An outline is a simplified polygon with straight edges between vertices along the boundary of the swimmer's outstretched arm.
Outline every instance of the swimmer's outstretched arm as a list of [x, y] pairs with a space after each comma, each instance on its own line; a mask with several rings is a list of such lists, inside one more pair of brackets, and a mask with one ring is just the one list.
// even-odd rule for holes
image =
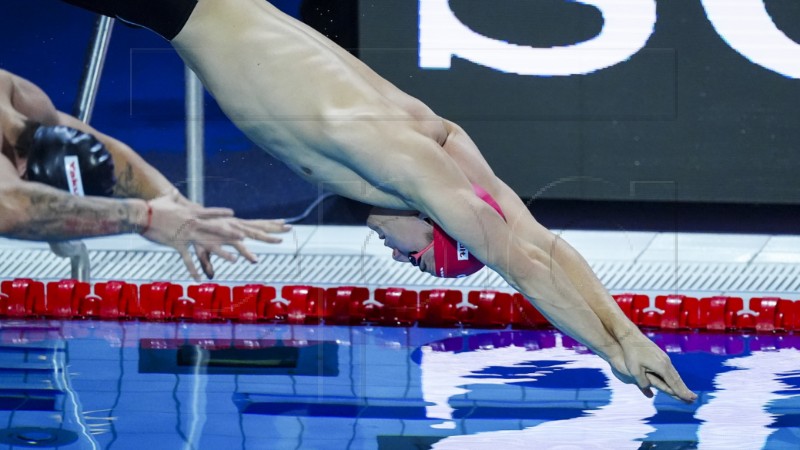
[[16, 239], [44, 241], [59, 241], [128, 233], [138, 233], [159, 244], [170, 246], [178, 252], [193, 278], [199, 280], [200, 276], [188, 250], [191, 245], [201, 245], [204, 250], [228, 260], [235, 259], [233, 255], [223, 249], [224, 244], [232, 246], [245, 255], [247, 251], [243, 245], [244, 233], [232, 226], [230, 220], [219, 220], [220, 213], [215, 209], [187, 206], [175, 195], [165, 195], [149, 201], [138, 199], [118, 199], [88, 196], [84, 197], [76, 196], [40, 183], [26, 181], [19, 178], [15, 168], [5, 157], [0, 157], [0, 236]]
[[651, 385], [676, 398], [686, 401], [692, 400], [695, 396], [688, 392], [679, 393], [683, 382], [678, 382], [675, 390], [645, 363], [639, 359], [657, 356], [664, 361], [665, 370], [671, 366], [665, 353], [641, 332], [636, 325], [627, 318], [585, 260], [573, 247], [538, 223], [530, 214], [527, 208], [510, 188], [503, 184], [499, 187], [503, 193], [500, 197], [510, 227], [517, 238], [533, 244], [547, 254], [552, 266], [559, 267], [568, 280], [586, 303], [594, 312], [607, 331], [617, 342], [622, 350], [622, 356], [611, 365], [620, 369], [616, 375], [623, 381], [637, 384], [645, 396], [652, 397]]
[[[58, 112], [59, 124], [76, 128], [93, 135], [105, 145], [114, 160], [117, 183], [114, 190], [115, 196], [138, 198], [149, 200], [167, 197], [166, 203], [175, 202], [208, 220], [214, 220], [204, 224], [218, 228], [218, 232], [223, 233], [236, 232], [244, 237], [268, 243], [278, 243], [282, 240], [273, 234], [289, 231], [291, 227], [282, 220], [245, 220], [234, 216], [233, 210], [226, 208], [205, 208], [187, 199], [158, 171], [126, 144], [101, 132], [69, 115]], [[223, 249], [221, 245], [230, 245], [250, 262], [257, 262], [256, 256], [239, 240], [230, 241], [218, 239], [196, 239], [192, 241], [203, 271], [208, 278], [214, 278], [214, 269], [210, 257], [212, 253], [220, 255], [230, 261], [235, 260], [234, 256]], [[182, 257], [189, 268], [190, 258], [182, 253]], [[192, 262], [190, 270], [196, 279], [198, 276]], [[166, 235], [152, 240], [159, 242], [170, 237]]]
[[[570, 283], [588, 306], [592, 309], [608, 333], [618, 344], [617, 358], [612, 358], [612, 366], [621, 380], [630, 383], [636, 383], [646, 396], [652, 396], [651, 385], [681, 400], [690, 401], [695, 395], [688, 391], [678, 377], [674, 376], [669, 384], [661, 380], [659, 373], [676, 375], [665, 353], [643, 334], [623, 313], [586, 261], [574, 248], [537, 222], [527, 207], [513, 190], [496, 177], [476, 146], [462, 128], [447, 121], [448, 137], [444, 145], [445, 149], [471, 181], [491, 189], [503, 209], [513, 236], [517, 239], [532, 244], [546, 254], [551, 270], [561, 272], [567, 278], [560, 278], [559, 285]], [[642, 361], [646, 358], [660, 358], [662, 371], [656, 372], [648, 368], [654, 363]]]
[[[571, 245], [540, 225], [536, 223], [539, 244], [539, 248], [545, 250], [551, 259], [562, 268], [568, 278], [595, 313], [609, 333], [618, 343], [623, 351], [624, 363], [627, 373], [617, 374], [624, 381], [637, 384], [646, 396], [653, 397], [651, 385], [681, 400], [690, 401], [696, 397], [690, 392], [681, 392], [682, 382], [678, 383], [675, 389], [671, 388], [672, 383], [667, 383], [658, 372], [652, 370], [642, 359], [655, 355], [663, 360], [663, 367], [671, 366], [665, 353], [640, 331], [636, 325], [627, 318], [585, 260]], [[679, 377], [673, 379], [679, 382]]]
[[[626, 333], [615, 337], [609, 330], [610, 326], [602, 319], [615, 320], [600, 316], [574, 285], [567, 272], [551, 254], [522, 239], [487, 205], [465, 190], [458, 197], [450, 199], [450, 204], [468, 205], [469, 214], [458, 212], [452, 215], [453, 208], [439, 207], [447, 213], [436, 219], [450, 233], [474, 252], [476, 256], [501, 275], [513, 287], [534, 303], [556, 327], [585, 344], [591, 350], [609, 362], [618, 378], [627, 383], [635, 383], [646, 396], [653, 397], [651, 386], [683, 401], [690, 402], [696, 398], [682, 380], [666, 354], [636, 328], [628, 328]], [[464, 227], [460, 225], [472, 223], [479, 226]]]
[[[203, 270], [209, 278], [214, 275], [209, 255], [214, 254], [231, 261], [236, 258], [222, 246], [231, 246], [253, 263], [257, 259], [244, 245], [244, 238], [252, 238], [267, 242], [280, 242], [272, 234], [289, 230], [283, 221], [259, 220], [244, 220], [234, 217], [230, 208], [206, 208], [191, 202], [180, 194], [165, 177], [125, 144], [64, 113], [57, 111], [48, 96], [37, 85], [6, 71], [0, 70], [0, 103], [5, 103], [11, 121], [20, 117], [47, 125], [63, 125], [73, 127], [96, 136], [106, 147], [114, 158], [117, 180], [114, 194], [131, 199], [112, 199], [100, 197], [77, 197], [45, 185], [21, 179], [16, 167], [5, 157], [0, 157], [0, 235], [18, 239], [55, 241], [136, 232], [153, 241], [177, 249], [193, 278], [199, 279], [199, 273], [191, 258], [189, 247], [194, 245]], [[5, 116], [0, 118], [0, 132], [4, 122]]]
[[413, 183], [398, 188], [405, 191], [403, 196], [416, 199], [416, 207], [441, 224], [448, 233], [467, 246], [478, 258], [500, 274], [512, 286], [534, 303], [556, 327], [585, 344], [590, 349], [610, 363], [615, 373], [622, 381], [637, 384], [645, 395], [652, 396], [648, 387], [653, 386], [683, 401], [693, 401], [695, 396], [683, 383], [666, 354], [636, 329], [618, 339], [609, 332], [609, 325], [605, 324], [579, 291], [566, 271], [552, 256], [519, 234], [485, 203], [473, 195], [470, 185], [460, 170], [451, 170], [452, 159], [442, 158], [434, 162], [429, 160], [427, 166], [437, 168], [435, 176], [427, 177], [424, 183]]
[[135, 232], [146, 228], [148, 211], [147, 203], [142, 200], [122, 200], [99, 197], [79, 197], [40, 183], [30, 182], [20, 179], [14, 166], [5, 157], [0, 157], [0, 235], [10, 238], [27, 240], [56, 241]]
[[677, 399], [688, 402], [692, 401], [697, 397], [685, 385], [671, 363], [668, 356], [640, 331], [637, 326], [626, 317], [585, 260], [574, 248], [537, 223], [538, 233], [543, 244], [538, 246], [548, 254], [554, 265], [559, 266], [565, 275], [619, 346], [622, 351], [611, 363], [618, 378], [625, 382], [636, 384], [646, 397], [653, 397], [651, 385]]

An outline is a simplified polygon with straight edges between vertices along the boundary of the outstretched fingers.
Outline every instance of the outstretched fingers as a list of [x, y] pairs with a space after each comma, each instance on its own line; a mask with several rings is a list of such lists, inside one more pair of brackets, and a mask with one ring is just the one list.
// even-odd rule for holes
[[680, 401], [685, 401], [675, 393], [674, 389], [673, 389], [657, 374], [653, 372], [647, 372], [646, 376], [653, 387], [669, 395], [673, 398]]
[[238, 242], [231, 245], [237, 250], [237, 252], [247, 259], [250, 263], [258, 263], [258, 258], [251, 252], [249, 250], [242, 242]]
[[234, 216], [234, 212], [231, 208], [211, 207], [201, 207], [196, 212], [197, 216], [202, 219], [208, 219], [229, 218]]
[[651, 386], [680, 401], [690, 403], [697, 399], [697, 395], [690, 390], [683, 381], [674, 366], [668, 361], [659, 368], [649, 368], [641, 367], [634, 376], [636, 384], [645, 396], [649, 398], [653, 397]]
[[[224, 249], [222, 245], [210, 243], [203, 246], [209, 253], [220, 257], [227, 261], [232, 263], [236, 261], [237, 259], [236, 255]], [[228, 243], [228, 245], [235, 246], [235, 243]]]
[[227, 244], [243, 240], [246, 237], [244, 232], [231, 225], [228, 221], [220, 220], [202, 220], [197, 222], [197, 230], [200, 235], [198, 240], [204, 243], [214, 244], [218, 245], [223, 244]]
[[241, 255], [254, 264], [259, 260], [247, 247], [244, 243], [245, 238], [255, 239], [266, 243], [279, 243], [283, 240], [273, 236], [269, 233], [290, 231], [291, 227], [281, 220], [241, 220], [236, 218], [229, 220], [217, 220], [205, 221], [198, 226], [203, 232], [212, 234], [215, 236], [198, 243], [207, 251], [230, 261], [235, 261], [236, 257], [231, 253], [223, 249], [224, 245], [231, 246]]
[[236, 220], [235, 227], [246, 235], [246, 237], [252, 239], [268, 243], [281, 243], [282, 239], [273, 235], [275, 233], [284, 233], [291, 230], [291, 225], [287, 224], [282, 220]]
[[670, 364], [660, 372], [648, 372], [648, 377], [656, 388], [670, 395], [676, 399], [688, 403], [692, 403], [697, 399], [697, 395], [689, 389], [673, 366]]
[[270, 243], [279, 243], [281, 239], [271, 235], [288, 231], [292, 228], [282, 220], [244, 220], [235, 217], [232, 209], [215, 207], [207, 208], [190, 201], [175, 191], [149, 201], [150, 210], [153, 213], [148, 215], [148, 225], [142, 232], [143, 236], [154, 242], [174, 248], [179, 254], [193, 279], [200, 280], [200, 274], [193, 259], [189, 247], [193, 247], [199, 261], [200, 268], [209, 279], [215, 275], [211, 256], [215, 255], [231, 262], [237, 261], [237, 253], [252, 262], [257, 262], [256, 256], [245, 246], [244, 241], [248, 238]]
[[176, 248], [176, 249], [189, 272], [192, 278], [196, 281], [200, 281], [201, 279], [200, 275], [196, 267], [189, 251], [187, 247]]
[[643, 368], [633, 373], [635, 381], [641, 392], [648, 398], [652, 398], [654, 395], [651, 388], [651, 384]]
[[196, 254], [200, 263], [202, 271], [208, 279], [213, 279], [215, 274], [214, 270], [213, 265], [210, 259], [210, 252], [201, 245], [195, 244], [194, 246]]

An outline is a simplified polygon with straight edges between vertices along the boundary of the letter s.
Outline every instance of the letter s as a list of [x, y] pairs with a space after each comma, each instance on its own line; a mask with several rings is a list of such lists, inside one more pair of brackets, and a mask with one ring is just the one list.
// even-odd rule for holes
[[592, 39], [572, 45], [547, 48], [538, 48], [514, 44], [490, 38], [476, 33], [460, 22], [450, 8], [448, 0], [419, 0], [420, 40], [419, 63], [421, 68], [436, 69], [450, 69], [451, 57], [456, 56], [504, 72], [522, 75], [549, 76], [566, 76], [578, 74], [586, 74], [615, 65], [626, 60], [643, 48], [654, 30], [656, 19], [656, 0], [573, 0], [598, 8], [603, 15], [604, 25], [600, 33]]

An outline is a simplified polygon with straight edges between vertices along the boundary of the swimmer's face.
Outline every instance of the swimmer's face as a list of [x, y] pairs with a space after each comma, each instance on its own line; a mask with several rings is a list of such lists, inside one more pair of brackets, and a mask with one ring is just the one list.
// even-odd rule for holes
[[[384, 245], [393, 251], [392, 256], [396, 261], [410, 263], [409, 256], [427, 248], [433, 239], [433, 226], [419, 217], [419, 213], [411, 212], [374, 208], [367, 220], [367, 226], [378, 234], [378, 237], [384, 241]], [[419, 256], [417, 264], [420, 270], [433, 275], [435, 268], [433, 250], [429, 249]]]

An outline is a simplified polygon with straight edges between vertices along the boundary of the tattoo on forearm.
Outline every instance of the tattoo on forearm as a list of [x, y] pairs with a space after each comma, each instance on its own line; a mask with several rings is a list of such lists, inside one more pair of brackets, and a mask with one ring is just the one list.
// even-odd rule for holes
[[66, 195], [55, 195], [49, 192], [37, 192], [31, 194], [28, 198], [29, 203], [28, 220], [23, 229], [16, 230], [13, 234], [15, 238], [37, 240], [60, 240], [93, 236], [98, 236], [122, 233], [130, 231], [135, 227], [132, 210], [128, 204], [120, 201], [118, 205], [112, 205], [102, 202], [94, 202], [78, 197]]

